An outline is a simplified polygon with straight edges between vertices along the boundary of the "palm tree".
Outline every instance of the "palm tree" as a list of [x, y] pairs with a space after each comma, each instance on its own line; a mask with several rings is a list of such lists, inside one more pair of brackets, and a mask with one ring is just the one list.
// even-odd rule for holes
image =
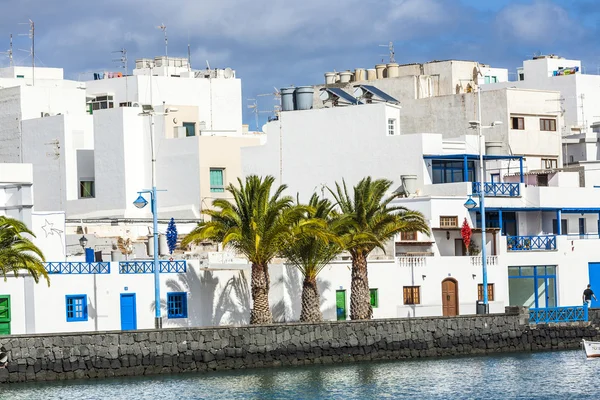
[[353, 198], [349, 194], [344, 180], [342, 186], [336, 183], [336, 191], [329, 190], [335, 199], [343, 215], [348, 219], [348, 223], [344, 224], [341, 236], [345, 248], [350, 254], [352, 258], [351, 283], [351, 319], [372, 319], [372, 307], [370, 303], [370, 292], [368, 280], [367, 259], [370, 252], [376, 248], [384, 249], [384, 243], [400, 232], [412, 232], [417, 231], [429, 234], [429, 228], [422, 213], [399, 206], [390, 206], [391, 202], [399, 196], [397, 193], [386, 195], [393, 182], [384, 179], [372, 180], [370, 176], [361, 180], [354, 188]]
[[13, 272], [16, 277], [20, 271], [25, 271], [32, 276], [37, 284], [42, 275], [50, 286], [49, 277], [43, 263], [45, 260], [42, 252], [33, 242], [24, 236], [26, 234], [36, 237], [27, 227], [24, 223], [18, 220], [10, 218], [4, 216], [0, 216], [0, 272], [6, 281], [8, 272]]
[[339, 254], [343, 249], [336, 237], [336, 233], [339, 229], [341, 221], [333, 212], [335, 205], [327, 199], [321, 199], [314, 193], [309, 202], [305, 219], [315, 219], [325, 221], [324, 228], [320, 235], [315, 235], [312, 231], [308, 233], [296, 233], [294, 240], [283, 250], [283, 255], [289, 263], [298, 268], [303, 277], [301, 311], [300, 322], [317, 322], [322, 321], [322, 314], [320, 308], [320, 298], [317, 286], [317, 276], [325, 266]]
[[264, 178], [254, 175], [246, 177], [245, 184], [238, 178], [239, 188], [230, 184], [226, 190], [233, 196], [233, 202], [223, 199], [213, 200], [213, 208], [202, 212], [211, 217], [210, 221], [200, 223], [182, 242], [182, 246], [207, 240], [220, 241], [224, 246], [230, 246], [245, 256], [251, 264], [251, 291], [253, 302], [250, 324], [272, 323], [273, 319], [268, 299], [270, 281], [268, 266], [272, 259], [280, 254], [283, 248], [289, 243], [293, 230], [300, 225], [306, 225], [301, 222], [306, 211], [305, 207], [295, 206], [292, 197], [282, 195], [286, 185], [279, 186], [271, 196], [271, 189], [275, 180], [271, 175]]

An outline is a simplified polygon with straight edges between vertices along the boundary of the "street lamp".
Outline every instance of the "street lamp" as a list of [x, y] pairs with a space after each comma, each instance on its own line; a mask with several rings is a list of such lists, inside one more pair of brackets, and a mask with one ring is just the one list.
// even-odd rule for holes
[[[481, 237], [482, 243], [481, 247], [482, 263], [482, 278], [484, 311], [485, 315], [489, 313], [488, 301], [487, 278], [487, 260], [486, 237], [485, 202], [485, 182], [483, 157], [484, 153], [483, 145], [484, 145], [482, 130], [491, 128], [502, 124], [502, 121], [494, 121], [489, 126], [481, 126], [481, 86], [477, 88], [478, 115], [479, 120], [473, 121], [469, 121], [470, 129], [478, 129], [479, 164], [479, 201], [481, 220]], [[476, 203], [470, 196], [463, 206], [470, 210], [475, 209]]]
[[136, 208], [140, 209], [145, 207], [149, 203], [142, 194], [150, 194], [151, 209], [153, 220], [153, 264], [154, 274], [155, 296], [155, 329], [162, 329], [162, 321], [160, 301], [160, 281], [159, 277], [160, 269], [158, 256], [159, 252], [158, 231], [157, 197], [156, 178], [155, 134], [154, 125], [154, 117], [156, 114], [165, 116], [171, 112], [177, 112], [177, 108], [166, 108], [163, 101], [163, 113], [156, 113], [152, 105], [142, 105], [142, 113], [137, 114], [140, 116], [146, 116], [150, 118], [151, 161], [152, 168], [151, 171], [152, 189], [138, 192], [139, 195], [133, 203]]

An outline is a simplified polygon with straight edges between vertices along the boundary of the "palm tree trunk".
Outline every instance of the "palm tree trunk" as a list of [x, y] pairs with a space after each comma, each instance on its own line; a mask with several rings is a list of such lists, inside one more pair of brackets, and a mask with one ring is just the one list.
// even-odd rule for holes
[[366, 255], [360, 254], [353, 255], [352, 264], [352, 268], [351, 275], [352, 279], [351, 284], [351, 293], [350, 316], [352, 320], [363, 320], [372, 318], [373, 311], [370, 302], [370, 294], [367, 269], [367, 259]]
[[320, 308], [320, 298], [317, 286], [316, 278], [313, 278], [306, 276], [303, 283], [302, 298], [302, 306], [300, 320], [302, 322], [322, 322], [322, 314]]
[[259, 264], [253, 263], [251, 273], [251, 289], [253, 302], [253, 306], [251, 313], [250, 324], [269, 324], [273, 322], [273, 318], [269, 303], [269, 294], [270, 280], [268, 270], [268, 266]]

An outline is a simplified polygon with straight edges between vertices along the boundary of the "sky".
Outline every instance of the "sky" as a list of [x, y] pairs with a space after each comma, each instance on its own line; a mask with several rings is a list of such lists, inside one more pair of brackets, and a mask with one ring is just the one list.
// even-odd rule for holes
[[[167, 25], [169, 56], [187, 57], [187, 44], [191, 46], [192, 67], [204, 69], [207, 59], [212, 68], [232, 67], [242, 80], [245, 122], [255, 127], [253, 111], [246, 107], [248, 98], [257, 98], [260, 110], [270, 111], [276, 103], [271, 97], [255, 95], [271, 93], [277, 88], [323, 83], [325, 71], [370, 68], [388, 58], [385, 45], [393, 41], [396, 61], [400, 64], [450, 59], [472, 60], [513, 71], [535, 53], [552, 54], [582, 60], [586, 73], [598, 73], [600, 69], [600, 0], [256, 0], [106, 0], [95, 2], [76, 0], [0, 0], [0, 51], [8, 50], [10, 33], [14, 35], [14, 58], [17, 65], [30, 65], [27, 21], [35, 21], [36, 66], [64, 67], [66, 79], [89, 77], [90, 72], [117, 71], [118, 49], [127, 48], [130, 70], [136, 58], [164, 55], [164, 36], [158, 25]], [[8, 58], [0, 54], [0, 66], [8, 66]], [[260, 124], [268, 117], [263, 112]]]

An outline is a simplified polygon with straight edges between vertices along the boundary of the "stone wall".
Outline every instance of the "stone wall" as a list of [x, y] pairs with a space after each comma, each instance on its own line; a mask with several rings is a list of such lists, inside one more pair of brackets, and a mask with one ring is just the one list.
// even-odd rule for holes
[[600, 316], [591, 311], [592, 322], [529, 326], [526, 313], [516, 308], [507, 308], [507, 313], [495, 315], [332, 322], [316, 324], [282, 324], [259, 326], [198, 328], [46, 335], [24, 335], [0, 337], [0, 345], [9, 356], [9, 361], [5, 369], [0, 369], [0, 383], [91, 378], [261, 367], [409, 358], [577, 348], [582, 338], [600, 340]]

